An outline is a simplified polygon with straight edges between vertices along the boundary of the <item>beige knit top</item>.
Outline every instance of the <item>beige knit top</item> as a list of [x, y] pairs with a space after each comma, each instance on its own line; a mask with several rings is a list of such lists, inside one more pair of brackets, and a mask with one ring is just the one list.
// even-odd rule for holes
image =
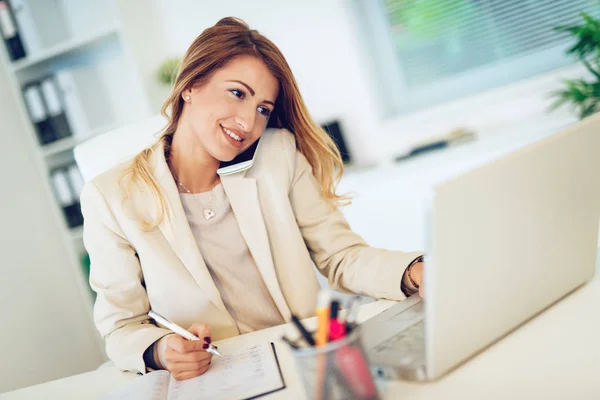
[[[285, 323], [268, 290], [244, 239], [241, 234], [237, 221], [221, 184], [218, 184], [211, 192], [193, 194], [180, 193], [182, 204], [197, 244], [209, 271], [221, 295], [223, 301], [228, 311], [234, 319], [241, 334]], [[210, 209], [215, 213], [211, 219], [205, 219], [205, 209]]]

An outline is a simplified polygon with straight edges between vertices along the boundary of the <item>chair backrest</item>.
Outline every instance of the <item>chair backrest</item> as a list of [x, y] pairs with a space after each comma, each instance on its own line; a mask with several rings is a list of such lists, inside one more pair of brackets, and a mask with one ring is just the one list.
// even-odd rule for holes
[[167, 120], [161, 115], [156, 115], [148, 119], [135, 123], [123, 126], [94, 137], [75, 147], [74, 150], [75, 159], [83, 177], [86, 182], [115, 166], [133, 157], [142, 150], [155, 142], [158, 138], [159, 132], [166, 126]]

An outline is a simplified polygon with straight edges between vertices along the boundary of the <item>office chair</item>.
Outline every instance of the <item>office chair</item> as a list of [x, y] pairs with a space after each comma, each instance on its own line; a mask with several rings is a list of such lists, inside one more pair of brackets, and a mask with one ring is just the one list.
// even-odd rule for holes
[[75, 147], [74, 150], [75, 159], [83, 177], [86, 182], [124, 161], [132, 157], [156, 141], [162, 129], [166, 126], [167, 121], [162, 115], [157, 115], [139, 122], [123, 126], [94, 137]]

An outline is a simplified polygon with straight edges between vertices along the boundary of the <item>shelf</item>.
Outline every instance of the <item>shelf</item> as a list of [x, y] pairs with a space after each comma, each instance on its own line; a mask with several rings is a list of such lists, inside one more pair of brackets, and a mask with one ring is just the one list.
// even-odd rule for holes
[[42, 152], [45, 158], [59, 153], [73, 149], [77, 145], [79, 141], [73, 137], [68, 137], [56, 141], [50, 144], [42, 146]]
[[92, 131], [89, 135], [80, 138], [72, 136], [61, 139], [49, 144], [41, 146], [42, 153], [44, 157], [48, 157], [64, 152], [72, 150], [75, 146], [88, 140], [98, 135], [108, 131], [115, 128], [115, 125], [107, 125], [107, 126], [96, 129]]
[[30, 67], [38, 65], [44, 62], [52, 60], [66, 54], [79, 50], [107, 39], [112, 36], [118, 34], [118, 28], [112, 25], [103, 28], [89, 35], [65, 41], [65, 42], [43, 50], [32, 56], [19, 61], [12, 64], [12, 69], [15, 73], [26, 69]]

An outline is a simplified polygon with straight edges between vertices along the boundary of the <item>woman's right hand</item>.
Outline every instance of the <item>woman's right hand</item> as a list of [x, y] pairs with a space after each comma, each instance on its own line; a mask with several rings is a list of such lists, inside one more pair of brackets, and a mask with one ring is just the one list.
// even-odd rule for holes
[[171, 334], [163, 337], [156, 343], [158, 356], [163, 367], [169, 371], [176, 380], [186, 380], [204, 374], [208, 369], [212, 359], [212, 355], [206, 351], [211, 341], [211, 338], [209, 326], [205, 324], [194, 324], [186, 330], [201, 339], [198, 341], [190, 341], [177, 334]]

